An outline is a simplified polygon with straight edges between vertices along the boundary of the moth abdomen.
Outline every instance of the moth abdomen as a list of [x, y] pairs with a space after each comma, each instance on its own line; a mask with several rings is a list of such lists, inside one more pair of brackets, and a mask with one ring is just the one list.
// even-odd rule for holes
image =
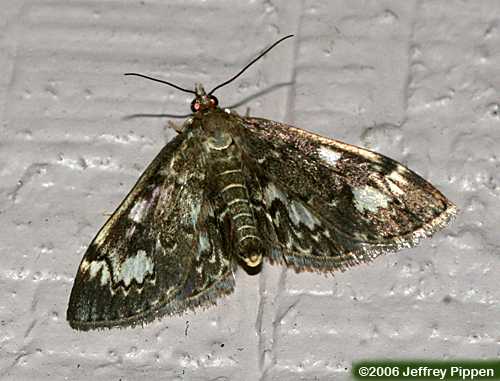
[[222, 212], [223, 217], [229, 221], [229, 225], [231, 232], [230, 236], [235, 240], [232, 244], [236, 251], [237, 256], [250, 267], [257, 267], [262, 261], [262, 246], [255, 220], [249, 200], [247, 188], [242, 179], [242, 182], [228, 184], [220, 190], [224, 204], [224, 208]]
[[263, 248], [256, 222], [249, 199], [249, 194], [243, 173], [241, 157], [237, 152], [237, 148], [233, 146], [223, 152], [217, 152], [214, 156], [219, 157], [213, 161], [214, 163], [214, 179], [216, 191], [221, 202], [221, 212], [219, 218], [225, 220], [230, 232], [229, 236], [232, 240], [231, 245], [237, 257], [247, 265], [252, 268], [259, 266], [262, 262]]

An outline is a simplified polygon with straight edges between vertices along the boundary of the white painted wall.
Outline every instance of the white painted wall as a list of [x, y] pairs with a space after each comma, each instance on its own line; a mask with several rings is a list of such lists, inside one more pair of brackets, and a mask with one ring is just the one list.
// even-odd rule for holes
[[[0, 207], [0, 380], [134, 380], [141, 379], [188, 380], [319, 380], [348, 379], [352, 361], [368, 358], [490, 358], [500, 355], [500, 290], [498, 286], [500, 198], [500, 3], [496, 1], [363, 1], [359, 0], [273, 1], [128, 1], [2, 0], [0, 15]], [[167, 118], [123, 118], [136, 113], [188, 113], [190, 98], [174, 90], [122, 74], [131, 70], [156, 75], [188, 87], [198, 80], [210, 87], [234, 74], [267, 44], [290, 32], [297, 38], [280, 46], [233, 85], [217, 92], [222, 104], [232, 104], [272, 86], [292, 80], [296, 83], [250, 100], [240, 111], [288, 123], [351, 143], [363, 145], [401, 161], [431, 181], [462, 210], [454, 224], [420, 246], [331, 277], [296, 273], [267, 265], [259, 276], [238, 272], [236, 292], [208, 310], [162, 319], [143, 328], [82, 333], [70, 329], [64, 317], [75, 271], [89, 242], [153, 157], [175, 133], [166, 127]]]

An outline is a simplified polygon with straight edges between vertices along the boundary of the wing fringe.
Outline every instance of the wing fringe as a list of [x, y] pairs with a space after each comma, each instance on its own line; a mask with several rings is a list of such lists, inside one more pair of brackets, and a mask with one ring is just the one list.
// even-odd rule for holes
[[405, 248], [410, 248], [416, 246], [423, 239], [432, 235], [452, 222], [456, 216], [458, 210], [455, 205], [450, 203], [447, 209], [438, 216], [418, 229], [401, 237], [396, 237], [390, 244], [366, 245], [360, 247], [359, 251], [353, 252], [346, 255], [336, 257], [326, 256], [302, 256], [294, 253], [286, 254], [288, 253], [273, 249], [268, 260], [273, 264], [280, 264], [294, 269], [296, 273], [303, 272], [312, 272], [332, 274], [337, 271], [346, 271], [351, 267], [371, 261], [383, 254], [395, 252]]
[[164, 316], [179, 315], [188, 310], [194, 311], [199, 308], [208, 308], [209, 306], [216, 305], [219, 297], [231, 294], [233, 292], [235, 284], [234, 276], [230, 270], [225, 278], [215, 283], [209, 288], [191, 298], [178, 300], [172, 300], [164, 305], [154, 309], [145, 310], [138, 314], [130, 316], [126, 318], [113, 320], [89, 321], [83, 321], [69, 320], [70, 326], [74, 329], [84, 331], [104, 329], [134, 327], [139, 325], [142, 326], [155, 320], [163, 318]]

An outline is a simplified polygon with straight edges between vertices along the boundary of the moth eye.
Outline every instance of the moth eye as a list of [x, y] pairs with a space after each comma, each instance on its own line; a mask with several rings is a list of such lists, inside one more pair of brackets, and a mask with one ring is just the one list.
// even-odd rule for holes
[[212, 106], [216, 107], [218, 104], [218, 99], [214, 96], [211, 95], [210, 98], [210, 102]]
[[192, 101], [191, 106], [191, 110], [192, 112], [196, 112], [200, 110], [200, 104], [197, 99], [196, 99]]

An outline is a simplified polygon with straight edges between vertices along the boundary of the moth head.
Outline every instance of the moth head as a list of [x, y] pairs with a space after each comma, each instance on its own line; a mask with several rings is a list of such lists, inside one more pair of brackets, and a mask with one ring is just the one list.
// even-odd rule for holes
[[215, 96], [211, 94], [207, 94], [201, 84], [195, 84], [195, 97], [191, 103], [191, 111], [194, 113], [217, 109], [218, 105], [218, 100]]

